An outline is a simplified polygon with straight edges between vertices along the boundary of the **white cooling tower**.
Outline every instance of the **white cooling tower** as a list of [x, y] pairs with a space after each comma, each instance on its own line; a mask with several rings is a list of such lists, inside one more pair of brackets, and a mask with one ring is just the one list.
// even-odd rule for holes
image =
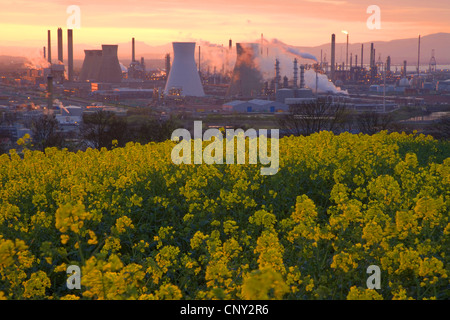
[[185, 96], [205, 96], [199, 74], [196, 68], [195, 57], [195, 42], [173, 42], [173, 47], [174, 57], [164, 92], [167, 96], [171, 89], [182, 89], [181, 95]]

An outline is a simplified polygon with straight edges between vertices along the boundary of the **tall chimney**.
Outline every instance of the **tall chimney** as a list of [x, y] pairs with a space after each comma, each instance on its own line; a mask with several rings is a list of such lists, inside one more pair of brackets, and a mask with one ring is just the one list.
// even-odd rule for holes
[[68, 29], [67, 31], [68, 33], [67, 37], [68, 45], [68, 81], [71, 82], [73, 81], [73, 31], [72, 29]]
[[135, 62], [135, 39], [133, 36], [132, 41], [132, 62]]
[[389, 56], [387, 57], [386, 68], [388, 72], [391, 72], [391, 57]]
[[306, 66], [302, 65], [300, 67], [300, 88], [305, 88], [304, 72], [305, 67]]
[[51, 63], [51, 32], [52, 31], [48, 30], [48, 42], [47, 49], [48, 47], [47, 58], [49, 63]]
[[43, 50], [43, 58], [46, 59], [46, 48], [44, 45]]
[[294, 60], [294, 71], [293, 84], [294, 88], [297, 88], [298, 84], [298, 67], [297, 62], [298, 64], [296, 57]]
[[278, 59], [276, 59], [275, 66], [275, 90], [277, 91], [280, 85], [281, 80], [280, 71], [280, 64]]
[[50, 110], [53, 106], [53, 77], [50, 73], [47, 78], [47, 93], [48, 103], [47, 101], [48, 110]]
[[406, 79], [407, 74], [407, 70], [406, 72], [407, 66], [407, 62], [408, 61], [404, 60], [403, 74], [403, 78], [404, 76]]
[[57, 32], [58, 38], [58, 60], [62, 62], [63, 62], [63, 49], [62, 28], [58, 28], [58, 34]]
[[365, 67], [364, 66], [364, 44], [362, 44], [361, 47], [361, 68]]
[[419, 34], [418, 45], [418, 60], [417, 69], [417, 73], [420, 74], [420, 51], [421, 41], [421, 37]]
[[374, 54], [374, 43], [371, 43], [370, 61], [370, 66], [371, 70], [373, 68]]
[[336, 69], [335, 62], [335, 34], [332, 34], [331, 47], [331, 80], [334, 81], [335, 79], [335, 67]]
[[233, 49], [232, 48], [232, 39], [230, 39], [229, 42], [229, 50]]

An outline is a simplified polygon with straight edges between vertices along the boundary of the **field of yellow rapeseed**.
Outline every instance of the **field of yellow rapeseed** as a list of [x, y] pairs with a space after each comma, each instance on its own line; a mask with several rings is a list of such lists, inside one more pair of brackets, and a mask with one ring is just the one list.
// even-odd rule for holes
[[[291, 137], [280, 139], [280, 170], [275, 176], [260, 175], [260, 165], [174, 165], [170, 157], [174, 142], [152, 143], [145, 145], [130, 143], [125, 147], [72, 153], [65, 150], [47, 149], [45, 153], [25, 149], [21, 155], [14, 151], [0, 156], [0, 299], [382, 299], [449, 299], [450, 197], [450, 144], [425, 136], [383, 132], [370, 136], [323, 132], [307, 137]], [[81, 289], [68, 290], [66, 270], [72, 264], [81, 268]], [[381, 289], [367, 289], [367, 270], [371, 264], [381, 268]]]

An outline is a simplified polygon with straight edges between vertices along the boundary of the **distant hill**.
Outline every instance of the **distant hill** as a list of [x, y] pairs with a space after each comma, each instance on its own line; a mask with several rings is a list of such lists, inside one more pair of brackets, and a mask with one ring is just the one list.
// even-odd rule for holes
[[[374, 45], [376, 52], [376, 61], [380, 55], [383, 62], [389, 54], [391, 57], [392, 65], [402, 65], [404, 60], [407, 60], [409, 66], [413, 66], [417, 65], [418, 57], [418, 38], [412, 38], [408, 39], [401, 39], [389, 41], [375, 41]], [[437, 33], [421, 37], [421, 57], [420, 61], [422, 66], [428, 65], [431, 57], [431, 53], [434, 48], [435, 56], [438, 65], [450, 64], [450, 33]], [[136, 39], [135, 43], [136, 49], [136, 59], [143, 57], [149, 64], [157, 67], [161, 66], [161, 61], [166, 53], [172, 53], [172, 44], [168, 43], [163, 45], [153, 46]], [[26, 57], [29, 59], [35, 59], [42, 56], [42, 48], [30, 47], [24, 47], [0, 46], [0, 56], [19, 57]], [[320, 61], [321, 49], [324, 58], [329, 62], [331, 61], [331, 44], [327, 43], [322, 45], [313, 47], [297, 46], [300, 51], [309, 53], [315, 55]], [[84, 58], [84, 50], [89, 49], [101, 49], [101, 43], [97, 46], [74, 43], [74, 51], [75, 67], [80, 67]], [[119, 48], [118, 50], [119, 60], [126, 66], [131, 62], [131, 38], [129, 42], [122, 43], [118, 43]], [[336, 61], [341, 63], [345, 61], [346, 49], [346, 43], [336, 43]], [[361, 54], [361, 43], [349, 43], [349, 54], [358, 55], [358, 64], [360, 64]], [[364, 42], [364, 63], [368, 64], [370, 55], [370, 46], [371, 42]], [[56, 45], [52, 49], [52, 56], [57, 57]], [[67, 60], [67, 49], [65, 46], [64, 51], [64, 56]], [[355, 63], [355, 57], [352, 62]]]
[[[418, 57], [418, 38], [403, 39], [388, 41], [373, 41], [376, 52], [376, 60], [378, 60], [380, 54], [383, 62], [390, 54], [393, 65], [402, 65], [404, 60], [407, 60], [408, 66], [417, 65]], [[421, 57], [420, 59], [421, 65], [428, 65], [431, 57], [432, 50], [435, 49], [435, 57], [438, 64], [450, 64], [450, 33], [437, 33], [421, 37]], [[321, 49], [324, 57], [326, 55], [327, 62], [331, 62], [331, 34], [330, 37], [330, 43], [324, 44], [320, 46], [312, 47], [298, 47], [299, 50], [313, 54], [320, 60]], [[346, 55], [346, 43], [336, 43], [336, 61], [341, 62], [345, 61]], [[361, 43], [351, 43], [350, 37], [349, 54], [353, 52], [353, 56], [358, 55], [358, 64], [360, 64], [361, 54]], [[364, 42], [364, 63], [369, 63], [371, 41]], [[355, 57], [352, 62], [355, 63]]]

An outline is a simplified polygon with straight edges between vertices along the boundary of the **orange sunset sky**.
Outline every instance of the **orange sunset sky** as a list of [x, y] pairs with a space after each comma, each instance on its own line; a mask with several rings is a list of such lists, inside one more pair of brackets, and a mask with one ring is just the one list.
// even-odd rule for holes
[[[369, 0], [181, 0], [134, 0], [130, 1], [106, 0], [51, 0], [27, 1], [0, 0], [1, 5], [0, 20], [0, 46], [35, 46], [39, 48], [46, 45], [47, 30], [52, 29], [54, 40], [58, 26], [66, 29], [66, 22], [69, 16], [66, 10], [69, 5], [78, 5], [81, 10], [81, 28], [76, 31], [75, 42], [92, 45], [127, 42], [133, 37], [150, 45], [161, 45], [174, 41], [189, 41], [204, 40], [213, 43], [226, 45], [230, 37], [235, 42], [255, 41], [263, 33], [265, 38], [270, 39], [276, 38], [286, 43], [299, 46], [315, 46], [329, 42], [331, 33], [336, 33], [338, 42], [345, 42], [345, 36], [340, 30], [348, 30], [350, 34], [350, 42], [389, 40], [417, 37], [419, 33], [423, 35], [440, 32], [450, 32], [450, 0]], [[381, 30], [371, 30], [366, 27], [366, 20], [371, 15], [366, 12], [368, 5], [378, 5], [381, 9]]]

